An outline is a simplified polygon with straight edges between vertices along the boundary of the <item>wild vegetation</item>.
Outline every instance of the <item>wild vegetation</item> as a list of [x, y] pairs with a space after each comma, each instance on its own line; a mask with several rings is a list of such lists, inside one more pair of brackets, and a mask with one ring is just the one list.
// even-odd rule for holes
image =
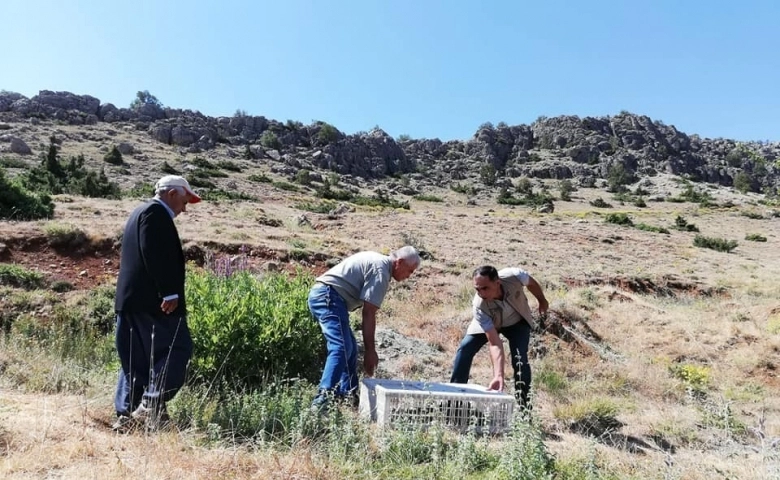
[[[4, 161], [0, 176], [0, 206], [16, 213], [0, 223], [0, 445], [4, 446], [0, 473], [5, 479], [56, 476], [64, 478], [355, 478], [418, 479], [775, 478], [780, 470], [780, 386], [777, 375], [780, 323], [778, 310], [776, 198], [731, 188], [712, 188], [663, 174], [638, 180], [613, 169], [602, 185], [588, 187], [524, 177], [507, 184], [486, 169], [480, 183], [462, 181], [405, 193], [403, 175], [371, 184], [319, 170], [276, 171], [279, 162], [254, 158], [188, 155], [166, 145], [155, 160], [124, 155], [120, 165], [103, 159], [120, 140], [152, 148], [129, 130], [115, 135], [104, 154], [80, 154], [66, 143], [49, 142], [39, 160]], [[428, 429], [376, 427], [344, 404], [324, 418], [307, 409], [316, 388], [323, 339], [306, 311], [305, 296], [315, 276], [348, 254], [365, 248], [384, 252], [409, 243], [425, 253], [422, 267], [408, 282], [394, 283], [378, 318], [379, 377], [447, 382], [454, 352], [470, 318], [472, 270], [482, 264], [524, 267], [541, 282], [552, 308], [532, 338], [533, 414], [515, 418], [507, 435], [481, 435], [474, 428], [463, 434], [433, 423]], [[189, 259], [187, 292], [196, 349], [186, 386], [170, 407], [175, 429], [119, 435], [110, 430], [117, 361], [113, 348], [113, 294], [122, 222], [159, 176], [168, 171], [185, 172], [205, 197], [176, 220]], [[470, 381], [485, 384], [492, 371], [486, 350], [477, 356]], [[323, 124], [318, 143], [336, 142], [342, 133]], [[86, 127], [56, 126], [71, 138]], [[42, 215], [22, 217], [18, 212], [44, 208]], [[157, 100], [141, 94], [136, 108]], [[538, 207], [554, 203], [554, 212], [543, 213]]]

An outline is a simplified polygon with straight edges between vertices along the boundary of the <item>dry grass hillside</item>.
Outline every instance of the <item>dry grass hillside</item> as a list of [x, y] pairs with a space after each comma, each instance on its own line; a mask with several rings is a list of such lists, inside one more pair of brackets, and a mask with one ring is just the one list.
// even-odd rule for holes
[[[745, 196], [726, 189], [708, 189], [716, 202], [732, 206], [710, 209], [695, 203], [650, 201], [642, 208], [616, 201], [603, 189], [577, 189], [569, 201], [555, 200], [555, 213], [541, 214], [522, 206], [498, 205], [492, 192], [473, 197], [440, 188], [425, 193], [442, 201], [410, 200], [409, 210], [358, 206], [340, 215], [307, 212], [297, 206], [320, 201], [307, 189], [292, 193], [270, 183], [248, 183], [247, 175], [270, 172], [268, 163], [230, 158], [224, 148], [209, 154], [241, 164], [244, 170], [215, 180], [255, 196], [255, 201], [208, 201], [192, 206], [176, 220], [184, 243], [234, 255], [238, 247], [246, 245], [251, 265], [259, 271], [276, 267], [293, 271], [297, 265], [320, 272], [329, 262], [365, 248], [384, 252], [412, 243], [431, 256], [408, 282], [393, 286], [378, 319], [385, 341], [380, 341], [380, 376], [446, 382], [454, 353], [470, 316], [471, 270], [482, 264], [523, 267], [542, 283], [552, 308], [545, 330], [534, 335], [532, 353], [536, 413], [545, 433], [545, 445], [560, 461], [590, 464], [607, 478], [751, 479], [780, 478], [780, 258], [776, 253], [780, 238], [777, 213], [757, 196]], [[204, 443], [201, 432], [181, 431], [123, 436], [110, 431], [113, 371], [93, 380], [79, 393], [47, 393], [19, 386], [19, 364], [33, 377], [36, 367], [56, 378], [57, 368], [29, 353], [0, 348], [0, 477], [12, 479], [43, 478], [343, 478], [345, 473], [310, 453], [305, 443], [287, 451], [272, 451], [238, 442]], [[71, 295], [114, 281], [118, 260], [114, 242], [137, 199], [107, 200], [58, 195], [54, 220], [30, 222], [0, 222], [1, 262], [20, 265], [75, 285]], [[102, 158], [101, 146], [122, 141], [133, 142], [137, 153], [126, 156], [126, 166], [108, 168], [109, 175], [125, 187], [157, 179], [163, 159], [178, 168], [183, 163], [177, 152], [121, 128], [99, 125], [88, 131], [61, 125], [62, 154]], [[697, 227], [702, 236], [738, 241], [730, 253], [694, 246], [695, 232], [674, 229], [678, 215]], [[57, 249], [46, 241], [56, 232], [75, 228], [88, 234], [83, 248]], [[673, 177], [651, 177], [648, 197], [659, 199], [678, 195], [683, 187]], [[472, 370], [472, 382], [487, 383], [491, 369], [486, 350], [481, 351]], [[32, 146], [44, 143], [55, 127], [42, 125], [25, 130], [25, 140]], [[633, 220], [634, 227], [605, 222], [606, 215], [623, 212]], [[635, 228], [639, 223], [669, 229], [667, 234]], [[597, 208], [590, 204], [599, 197], [612, 204], [612, 208]], [[5, 308], [12, 292], [5, 288], [0, 308]], [[760, 234], [766, 241], [746, 241], [749, 234]]]

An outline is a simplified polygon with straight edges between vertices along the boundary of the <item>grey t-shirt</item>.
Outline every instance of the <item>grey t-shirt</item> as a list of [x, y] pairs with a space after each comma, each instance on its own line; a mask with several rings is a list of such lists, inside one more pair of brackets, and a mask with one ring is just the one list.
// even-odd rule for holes
[[316, 279], [316, 281], [333, 287], [345, 300], [348, 310], [354, 310], [362, 306], [364, 301], [380, 307], [388, 289], [391, 276], [391, 268], [392, 262], [390, 257], [376, 252], [365, 251], [355, 254], [345, 259]]

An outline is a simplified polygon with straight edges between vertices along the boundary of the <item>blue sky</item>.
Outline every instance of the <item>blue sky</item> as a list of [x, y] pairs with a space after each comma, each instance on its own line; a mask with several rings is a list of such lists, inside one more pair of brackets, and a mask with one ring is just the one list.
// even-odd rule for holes
[[279, 120], [327, 121], [348, 134], [378, 125], [395, 137], [404, 133], [416, 138], [467, 139], [483, 122], [530, 123], [541, 115], [613, 116], [623, 109], [666, 122], [687, 133], [744, 140], [780, 140], [780, 1], [667, 0], [515, 1], [406, 0], [256, 1], [144, 0], [2, 0], [0, 42], [3, 47], [0, 88], [32, 96], [43, 89], [89, 94], [118, 106], [128, 106], [138, 90], [148, 90], [167, 106], [198, 110], [211, 116], [232, 115], [237, 109]]

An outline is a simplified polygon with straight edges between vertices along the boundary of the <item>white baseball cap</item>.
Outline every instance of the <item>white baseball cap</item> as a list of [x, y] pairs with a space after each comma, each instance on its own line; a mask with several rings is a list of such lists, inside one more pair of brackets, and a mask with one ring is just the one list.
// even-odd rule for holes
[[181, 176], [173, 175], [167, 175], [158, 180], [155, 186], [155, 191], [168, 187], [179, 187], [184, 188], [187, 193], [191, 196], [189, 203], [193, 204], [201, 201], [201, 197], [194, 192], [185, 178]]

